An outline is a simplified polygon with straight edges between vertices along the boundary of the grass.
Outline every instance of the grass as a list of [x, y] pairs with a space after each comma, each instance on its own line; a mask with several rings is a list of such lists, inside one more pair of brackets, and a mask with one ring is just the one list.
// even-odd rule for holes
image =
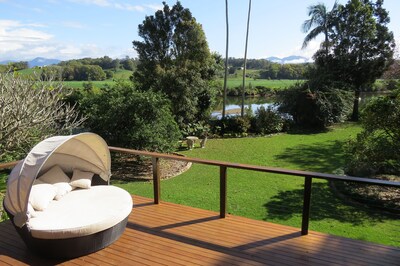
[[[350, 138], [355, 136], [360, 130], [359, 125], [345, 124], [333, 128], [325, 132], [290, 134], [283, 134], [267, 137], [224, 139], [213, 139], [208, 141], [206, 149], [195, 149], [191, 151], [182, 151], [186, 156], [258, 165], [332, 173], [344, 165], [343, 145]], [[228, 169], [228, 212], [232, 214], [301, 228], [302, 199], [303, 195], [303, 178], [253, 172], [249, 171]], [[330, 190], [326, 181], [322, 180], [314, 180], [312, 194], [310, 229], [331, 234], [389, 245], [400, 246], [400, 220], [396, 217], [359, 207], [348, 205], [340, 199]], [[161, 188], [162, 200], [195, 207], [217, 211], [219, 210], [219, 168], [215, 167], [195, 164], [188, 172], [171, 179], [162, 181]], [[152, 184], [144, 182], [133, 182], [116, 184], [134, 194], [148, 197], [152, 197]]]
[[[298, 80], [277, 80], [259, 79], [255, 79], [247, 78], [246, 81], [246, 86], [250, 85], [254, 87], [259, 86], [263, 86], [268, 88], [277, 89], [283, 89], [295, 84], [302, 81]], [[227, 87], [231, 88], [234, 87], [241, 87], [242, 85], [242, 77], [229, 77], [227, 81]], [[223, 83], [223, 79], [221, 79], [221, 83]]]

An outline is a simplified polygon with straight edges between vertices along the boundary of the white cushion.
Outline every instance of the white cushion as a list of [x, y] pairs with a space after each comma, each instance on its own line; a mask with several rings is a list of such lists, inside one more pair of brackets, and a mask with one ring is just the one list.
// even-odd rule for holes
[[44, 174], [38, 178], [38, 180], [54, 185], [56, 188], [57, 193], [55, 197], [56, 200], [58, 200], [66, 194], [72, 191], [72, 186], [69, 184], [70, 180], [68, 176], [64, 173], [60, 166], [56, 165], [49, 170]]
[[28, 203], [28, 207], [27, 209], [28, 213], [28, 217], [34, 217], [36, 216], [36, 212], [30, 203]]
[[74, 190], [66, 195], [58, 201], [52, 201], [49, 205], [47, 209], [38, 216], [29, 220], [27, 224], [33, 237], [43, 239], [62, 239], [76, 237], [93, 234], [109, 228], [117, 224], [127, 217], [132, 212], [132, 197], [128, 192], [118, 187], [112, 186], [94, 186], [90, 189], [80, 189]]
[[94, 174], [95, 173], [82, 171], [78, 169], [76, 169], [73, 171], [73, 175], [71, 180], [69, 184], [74, 187], [77, 188], [82, 188], [86, 189], [91, 188], [91, 182]]
[[49, 204], [54, 198], [56, 195], [57, 190], [56, 189], [53, 185], [46, 183], [36, 179], [31, 189], [29, 199], [29, 203], [33, 206], [34, 210], [41, 211], [45, 210]]

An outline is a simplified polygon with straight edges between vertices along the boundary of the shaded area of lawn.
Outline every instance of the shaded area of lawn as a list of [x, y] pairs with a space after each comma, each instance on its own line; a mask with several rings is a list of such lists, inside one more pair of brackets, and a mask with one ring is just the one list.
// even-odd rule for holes
[[338, 168], [343, 167], [345, 163], [345, 159], [343, 155], [343, 146], [346, 141], [344, 140], [330, 140], [323, 143], [303, 144], [298, 145], [293, 147], [289, 147], [285, 149], [282, 153], [275, 155], [275, 159], [285, 161], [295, 165], [300, 169], [306, 169], [310, 171], [323, 172], [331, 172]]
[[[319, 221], [327, 219], [334, 219], [345, 223], [349, 223], [355, 226], [360, 226], [368, 223], [375, 224], [383, 221], [386, 219], [397, 219], [396, 216], [388, 214], [370, 211], [360, 207], [356, 208], [352, 206], [344, 204], [329, 188], [325, 182], [314, 183], [312, 187], [312, 199], [310, 221]], [[303, 200], [304, 189], [295, 189], [291, 190], [281, 191], [270, 199], [264, 206], [267, 211], [266, 220], [276, 219], [283, 220], [288, 220], [294, 216], [302, 214]], [[278, 207], [282, 206], [285, 206], [285, 211], [281, 211]]]

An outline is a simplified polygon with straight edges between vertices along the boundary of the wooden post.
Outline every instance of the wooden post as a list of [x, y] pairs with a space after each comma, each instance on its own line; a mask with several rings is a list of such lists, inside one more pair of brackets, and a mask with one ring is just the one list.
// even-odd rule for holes
[[220, 166], [220, 218], [224, 218], [226, 217], [227, 203], [227, 167], [225, 166]]
[[310, 177], [305, 177], [304, 190], [303, 208], [302, 219], [302, 223], [301, 234], [303, 235], [307, 235], [308, 233], [309, 222], [310, 212], [311, 196], [312, 182], [312, 178]]
[[154, 200], [154, 204], [159, 204], [160, 202], [160, 175], [159, 158], [157, 157], [152, 157], [152, 161], [153, 179], [153, 184]]

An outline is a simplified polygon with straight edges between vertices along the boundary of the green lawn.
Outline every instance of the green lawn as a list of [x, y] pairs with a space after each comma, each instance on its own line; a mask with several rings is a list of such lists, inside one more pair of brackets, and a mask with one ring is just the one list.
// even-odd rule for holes
[[[359, 126], [351, 124], [345, 124], [336, 127], [326, 132], [306, 134], [284, 134], [267, 137], [227, 139], [217, 139], [209, 140], [205, 149], [195, 149], [191, 151], [182, 151], [186, 155], [192, 157], [293, 169], [297, 169], [331, 173], [344, 165], [344, 159], [342, 145], [350, 138], [356, 135], [360, 130]], [[243, 216], [297, 227], [301, 227], [301, 218], [303, 189], [303, 178], [271, 174], [266, 174], [240, 170], [228, 169], [228, 212], [235, 215]], [[320, 180], [314, 180], [312, 194], [312, 203], [310, 225], [310, 230], [318, 231], [336, 235], [396, 246], [400, 246], [400, 220], [388, 215], [347, 205], [330, 190], [326, 181]], [[161, 189], [162, 200], [195, 207], [217, 211], [219, 210], [219, 168], [205, 165], [193, 165], [189, 171], [177, 177], [161, 182]], [[132, 182], [118, 185], [137, 195], [152, 197], [152, 184], [143, 182]]]
[[[261, 79], [257, 79], [247, 78], [246, 81], [246, 86], [249, 86], [250, 83], [253, 87], [259, 86], [263, 86], [268, 88], [277, 89], [283, 89], [295, 84], [295, 83], [300, 82], [302, 81], [298, 80], [275, 80]], [[227, 81], [227, 86], [231, 88], [234, 87], [238, 87], [242, 86], [242, 77], [229, 77]], [[220, 81], [222, 85], [223, 83], [223, 79], [221, 79]]]

